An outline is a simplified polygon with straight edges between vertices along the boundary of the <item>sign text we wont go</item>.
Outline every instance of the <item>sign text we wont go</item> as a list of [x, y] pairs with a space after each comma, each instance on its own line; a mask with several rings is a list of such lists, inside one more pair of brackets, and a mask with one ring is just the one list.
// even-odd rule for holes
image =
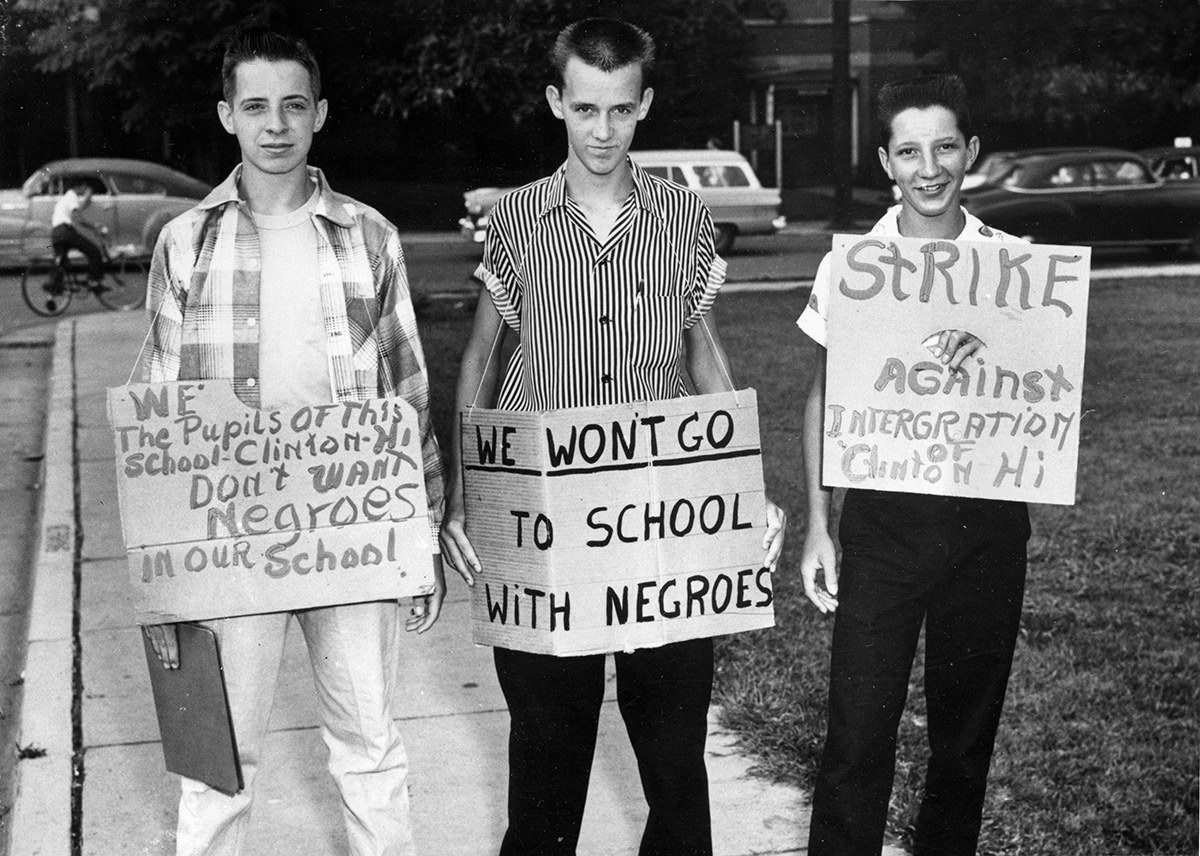
[[461, 414], [467, 532], [485, 568], [472, 596], [473, 633], [476, 643], [561, 655], [629, 650], [773, 625], [770, 573], [762, 568], [765, 506], [755, 392], [745, 390], [665, 401], [536, 413], [474, 409]]

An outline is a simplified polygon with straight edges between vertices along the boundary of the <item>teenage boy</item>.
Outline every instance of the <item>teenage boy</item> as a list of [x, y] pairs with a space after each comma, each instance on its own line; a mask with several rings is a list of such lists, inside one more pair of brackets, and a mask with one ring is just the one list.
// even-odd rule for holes
[[[610, 19], [586, 19], [563, 29], [550, 56], [558, 77], [545, 91], [552, 113], [564, 122], [568, 140], [567, 162], [551, 176], [509, 194], [493, 209], [482, 262], [475, 273], [490, 295], [480, 300], [458, 383], [458, 408], [491, 405], [495, 397], [498, 352], [507, 329], [518, 339], [499, 392], [498, 408], [545, 410], [679, 397], [688, 394], [676, 360], [682, 348], [693, 384], [702, 394], [734, 387], [711, 308], [725, 275], [725, 263], [714, 252], [712, 219], [697, 195], [642, 170], [627, 157], [638, 121], [646, 117], [654, 94], [647, 84], [654, 56], [654, 41], [636, 26]], [[540, 856], [575, 853], [588, 785], [605, 682], [605, 656], [556, 657], [494, 648], [496, 671], [510, 711], [508, 827], [500, 852], [506, 856]], [[698, 639], [616, 655], [618, 701], [637, 760], [649, 812], [640, 854], [710, 854], [712, 845], [704, 754], [713, 671], [712, 639]], [[441, 552], [469, 583], [484, 569], [465, 535], [460, 453], [449, 482]], [[784, 514], [769, 502], [765, 565], [774, 567], [783, 543]]]
[[[94, 290], [103, 290], [103, 255], [98, 245], [80, 232], [80, 226], [102, 236], [103, 232], [80, 215], [90, 206], [94, 188], [85, 180], [78, 180], [56, 201], [51, 218], [51, 240], [54, 256], [64, 258], [72, 248], [85, 256], [88, 262], [88, 285]], [[61, 293], [64, 289], [61, 270], [56, 268], [53, 279], [45, 288], [52, 293]]]
[[[921, 625], [926, 627], [925, 682], [931, 755], [913, 842], [917, 856], [975, 854], [987, 775], [1016, 640], [1024, 587], [1029, 519], [1025, 503], [852, 489], [846, 492], [839, 529], [842, 552], [840, 575], [828, 526], [830, 491], [821, 485], [821, 451], [825, 385], [826, 309], [831, 286], [828, 254], [820, 265], [810, 301], [797, 324], [820, 345], [804, 414], [804, 449], [809, 515], [801, 568], [807, 596], [821, 612], [836, 611], [832, 643], [827, 736], [815, 786], [809, 845], [811, 856], [879, 856], [895, 766], [895, 741]], [[871, 231], [872, 235], [987, 241], [1017, 240], [985, 225], [960, 206], [960, 184], [979, 151], [979, 138], [972, 136], [964, 85], [956, 76], [937, 76], [886, 84], [879, 93], [877, 115], [881, 134], [880, 163], [901, 192], [901, 204], [890, 209]], [[952, 372], [984, 344], [967, 332], [946, 330], [931, 347]]]
[[[307, 165], [310, 146], [326, 117], [317, 63], [305, 43], [274, 33], [238, 37], [227, 47], [222, 68], [224, 100], [218, 104], [219, 119], [241, 149], [241, 164], [203, 202], [167, 225], [155, 250], [150, 279], [151, 343], [149, 381], [230, 378], [237, 396], [248, 406], [275, 409], [392, 395], [406, 399], [419, 414], [430, 518], [440, 523], [442, 479], [439, 451], [430, 426], [426, 370], [411, 303], [403, 256], [395, 228], [373, 210], [330, 189], [321, 171]], [[397, 603], [392, 600], [206, 621], [217, 633], [246, 790], [230, 798], [192, 780], [183, 779], [177, 833], [178, 854], [238, 854], [244, 839], [290, 615], [294, 614], [305, 636], [319, 698], [329, 769], [340, 791], [351, 852], [360, 856], [414, 854], [407, 790], [407, 761], [393, 706], [403, 622]], [[437, 588], [403, 623], [405, 630], [423, 632], [436, 622], [445, 590], [439, 556], [434, 557]], [[168, 667], [179, 664], [173, 625], [146, 628], [157, 653]]]

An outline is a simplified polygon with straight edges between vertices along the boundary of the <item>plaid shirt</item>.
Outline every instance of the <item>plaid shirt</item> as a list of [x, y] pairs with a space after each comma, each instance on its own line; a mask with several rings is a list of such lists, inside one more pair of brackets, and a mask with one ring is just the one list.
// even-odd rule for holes
[[[443, 505], [443, 469], [430, 418], [427, 374], [409, 291], [403, 252], [395, 228], [376, 211], [330, 189], [320, 169], [308, 168], [321, 194], [312, 218], [318, 237], [320, 293], [333, 394], [338, 402], [396, 395], [411, 404], [419, 415], [425, 480], [435, 553]], [[197, 206], [170, 222], [162, 231], [155, 249], [148, 286], [148, 306], [151, 322], [145, 377], [148, 382], [232, 378], [235, 393], [245, 404], [258, 408], [260, 249], [258, 234], [245, 202], [237, 196], [241, 165]]]

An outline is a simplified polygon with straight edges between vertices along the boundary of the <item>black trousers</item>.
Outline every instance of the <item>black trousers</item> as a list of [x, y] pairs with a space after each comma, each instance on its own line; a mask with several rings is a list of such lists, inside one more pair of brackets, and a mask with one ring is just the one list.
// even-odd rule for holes
[[1026, 544], [1030, 533], [1027, 507], [1021, 503], [851, 490], [846, 495], [839, 531], [843, 554], [832, 646], [827, 735], [814, 792], [809, 847], [810, 856], [879, 856], [894, 773], [897, 728], [905, 705], [909, 677], [922, 622], [926, 631], [925, 676], [930, 757], [914, 840], [915, 856], [975, 854], [990, 763], [1019, 626], [1026, 570]]
[[51, 243], [56, 257], [64, 257], [68, 250], [75, 249], [82, 253], [88, 260], [88, 278], [93, 282], [99, 282], [103, 277], [103, 259], [102, 254], [98, 246], [79, 232], [75, 227], [65, 224], [54, 226], [51, 232]]
[[[500, 856], [570, 856], [575, 853], [584, 810], [605, 684], [605, 656], [558, 657], [494, 648], [497, 675], [510, 711], [508, 825]], [[712, 848], [705, 752], [708, 712], [713, 678], [713, 647], [711, 638], [616, 654], [618, 704], [636, 757], [649, 814], [639, 850], [640, 856], [710, 856]]]

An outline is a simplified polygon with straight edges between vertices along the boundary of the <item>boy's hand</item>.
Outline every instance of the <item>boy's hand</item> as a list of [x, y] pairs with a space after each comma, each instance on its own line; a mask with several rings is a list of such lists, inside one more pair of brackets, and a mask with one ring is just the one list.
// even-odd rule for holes
[[953, 330], [944, 330], [926, 338], [922, 344], [930, 350], [932, 354], [948, 367], [951, 373], [956, 373], [966, 359], [984, 347], [984, 343], [977, 337], [967, 331]]
[[[836, 557], [836, 549], [825, 527], [810, 527], [806, 535], [801, 560], [801, 572], [806, 595], [813, 604], [823, 613], [830, 613], [836, 610], [838, 604], [837, 597], [838, 587]], [[823, 571], [823, 585], [819, 585], [817, 579], [818, 571]]]
[[439, 540], [442, 556], [447, 563], [458, 572], [469, 587], [474, 585], [474, 574], [481, 573], [481, 565], [477, 555], [465, 533], [465, 512], [460, 502], [448, 502], [446, 511], [439, 533]]
[[419, 634], [424, 633], [434, 625], [440, 616], [440, 612], [446, 593], [446, 586], [442, 561], [440, 556], [434, 555], [433, 559], [434, 575], [434, 593], [412, 598], [411, 615], [405, 622], [405, 629], [409, 632], [415, 631]]
[[168, 669], [178, 669], [180, 664], [177, 629], [174, 624], [143, 625], [143, 631], [150, 641], [153, 649], [163, 666]]
[[764, 567], [768, 568], [771, 572], [775, 571], [784, 544], [787, 522], [787, 515], [782, 509], [774, 504], [770, 499], [766, 499], [767, 528], [763, 540], [763, 548], [767, 551], [764, 561]]

